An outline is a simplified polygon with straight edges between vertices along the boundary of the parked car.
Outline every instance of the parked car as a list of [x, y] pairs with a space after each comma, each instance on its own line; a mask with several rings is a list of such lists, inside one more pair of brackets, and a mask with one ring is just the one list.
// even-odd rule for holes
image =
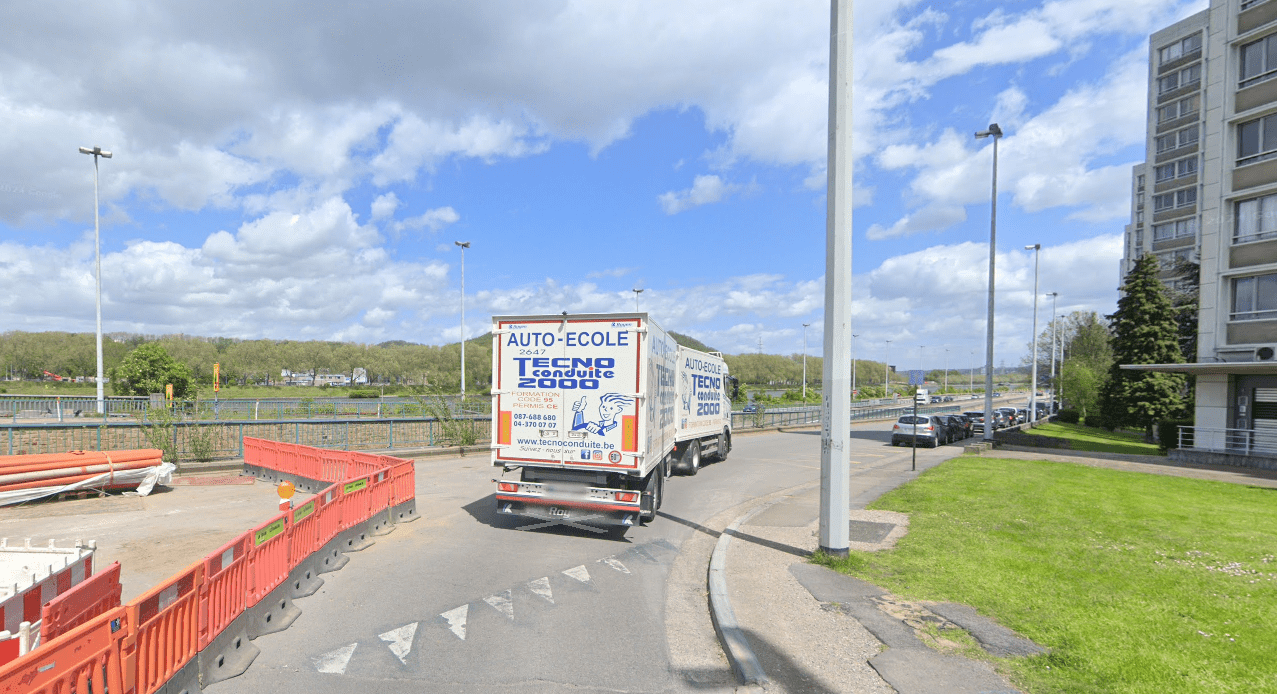
[[943, 402], [950, 402], [954, 401], [954, 397], [952, 396], [944, 396], [942, 399]]
[[1001, 407], [996, 410], [1003, 414], [1007, 419], [1005, 426], [1013, 426], [1022, 422], [1022, 421], [1016, 408], [1012, 407]]
[[993, 431], [1011, 426], [1011, 421], [1006, 412], [995, 409], [993, 413]]
[[747, 404], [741, 411], [742, 413], [747, 414], [757, 413], [758, 409], [756, 405], [752, 404]]
[[896, 446], [902, 443], [912, 444], [916, 442], [935, 449], [944, 440], [947, 432], [937, 416], [909, 415], [899, 417], [892, 429], [892, 445]]
[[951, 414], [946, 416], [950, 421], [951, 425], [955, 427], [957, 435], [953, 440], [960, 440], [968, 438], [972, 435], [972, 426], [970, 421], [965, 415], [959, 414]]
[[941, 397], [937, 395], [935, 396], [931, 396], [930, 399], [930, 403], [935, 404], [936, 404], [941, 402]]
[[973, 435], [977, 432], [982, 434], [984, 430], [984, 421], [985, 419], [983, 411], [967, 411], [962, 413], [970, 422]]

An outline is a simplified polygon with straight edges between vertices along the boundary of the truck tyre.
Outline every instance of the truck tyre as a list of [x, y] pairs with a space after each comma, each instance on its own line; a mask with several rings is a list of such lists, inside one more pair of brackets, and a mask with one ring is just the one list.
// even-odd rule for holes
[[656, 509], [660, 508], [664, 477], [663, 473], [659, 468], [650, 473], [640, 499], [640, 522], [644, 524], [650, 523], [656, 516]]
[[716, 458], [719, 462], [725, 460], [730, 449], [729, 439], [727, 434], [724, 432], [719, 434], [717, 442], [717, 449]]
[[688, 476], [694, 476], [698, 473], [700, 465], [701, 455], [700, 445], [699, 441], [693, 440], [688, 445], [684, 452], [681, 460], [684, 474]]

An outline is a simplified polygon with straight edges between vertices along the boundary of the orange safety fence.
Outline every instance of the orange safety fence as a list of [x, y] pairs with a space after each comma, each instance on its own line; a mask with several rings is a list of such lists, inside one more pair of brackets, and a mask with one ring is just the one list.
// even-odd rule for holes
[[83, 580], [66, 592], [54, 598], [42, 606], [40, 618], [41, 623], [40, 630], [41, 639], [47, 642], [101, 614], [121, 606], [122, 587], [120, 583], [120, 562], [115, 562], [104, 570]]
[[252, 577], [247, 606], [252, 607], [284, 581], [292, 568], [289, 562], [289, 518], [291, 511], [285, 511], [251, 531], [252, 546], [248, 560]]
[[126, 606], [130, 624], [135, 625], [132, 637], [126, 640], [124, 649], [125, 675], [125, 687], [139, 694], [151, 694], [159, 689], [196, 655], [199, 649], [199, 601], [204, 575], [204, 561], [199, 561], [167, 581], [132, 601]]
[[236, 619], [286, 580], [291, 571], [338, 535], [390, 507], [415, 497], [414, 462], [391, 456], [335, 451], [244, 437], [245, 463], [313, 479], [335, 482], [314, 497], [243, 534], [126, 605], [120, 606], [119, 563], [78, 584], [75, 589], [43, 606], [43, 646], [0, 667], [0, 694], [81, 694], [107, 692], [150, 694], [159, 690]]
[[204, 559], [204, 584], [200, 592], [199, 643], [200, 650], [207, 647], [226, 627], [246, 609], [252, 578], [248, 557], [251, 549], [252, 530], [229, 542]]
[[0, 667], [0, 692], [7, 694], [71, 694], [125, 691], [125, 669], [120, 644], [130, 633], [127, 609], [119, 606], [51, 640], [24, 656]]

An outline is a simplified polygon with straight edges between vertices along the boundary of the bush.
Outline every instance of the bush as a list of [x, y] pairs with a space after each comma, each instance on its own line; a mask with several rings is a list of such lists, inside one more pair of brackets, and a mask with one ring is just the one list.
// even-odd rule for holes
[[379, 398], [380, 394], [378, 390], [368, 389], [364, 389], [360, 390], [354, 390], [349, 393], [348, 397], [353, 399], [366, 398]]
[[1070, 408], [1060, 409], [1057, 415], [1057, 420], [1062, 423], [1073, 424], [1078, 424], [1080, 420], [1080, 413], [1078, 410]]
[[1191, 419], [1174, 419], [1161, 421], [1157, 422], [1157, 442], [1160, 451], [1167, 451], [1178, 447], [1178, 431], [1180, 426], [1193, 426], [1195, 422]]

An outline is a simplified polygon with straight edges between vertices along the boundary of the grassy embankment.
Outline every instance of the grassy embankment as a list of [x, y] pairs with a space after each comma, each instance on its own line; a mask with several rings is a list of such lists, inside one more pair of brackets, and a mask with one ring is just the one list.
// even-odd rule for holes
[[1271, 628], [1277, 618], [1277, 490], [1226, 483], [1118, 471], [1071, 464], [963, 456], [882, 497], [870, 507], [910, 513], [910, 530], [893, 551], [853, 554], [844, 561], [817, 560], [912, 599], [962, 602], [1050, 649], [1049, 654], [1011, 661], [985, 656], [1028, 692], [1277, 692], [1277, 631]]
[[1143, 455], [1164, 455], [1155, 444], [1146, 443], [1141, 435], [1107, 430], [1075, 424], [1049, 423], [1041, 425], [1025, 432], [1035, 435], [1067, 440], [1071, 450]]

